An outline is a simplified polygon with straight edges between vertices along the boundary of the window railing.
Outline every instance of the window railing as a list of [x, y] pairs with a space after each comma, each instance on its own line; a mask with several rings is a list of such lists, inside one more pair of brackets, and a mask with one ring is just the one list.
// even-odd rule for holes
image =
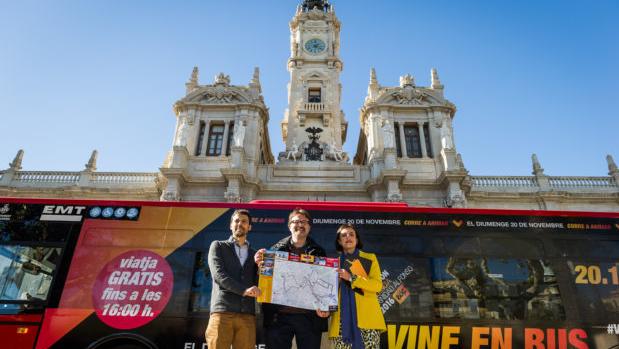
[[323, 103], [304, 103], [304, 110], [312, 112], [320, 112], [325, 111], [325, 104]]

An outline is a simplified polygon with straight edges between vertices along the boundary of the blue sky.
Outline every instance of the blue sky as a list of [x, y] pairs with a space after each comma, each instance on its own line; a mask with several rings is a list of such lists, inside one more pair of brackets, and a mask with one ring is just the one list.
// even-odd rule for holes
[[[274, 155], [283, 149], [279, 124], [287, 103], [289, 36], [288, 23], [301, 0], [227, 1], [94, 0], [84, 1], [0, 0], [0, 163], [0, 168], [6, 168], [19, 148], [25, 149], [24, 170], [82, 170], [93, 148], [99, 150], [98, 171], [157, 171], [171, 146], [175, 122], [171, 106], [184, 95], [184, 86], [194, 65], [200, 68], [200, 83], [211, 83], [218, 72], [229, 74], [233, 84], [248, 84], [255, 66], [260, 67], [263, 94], [270, 111], [269, 127]], [[344, 63], [342, 107], [350, 124], [345, 150], [354, 155], [358, 134], [359, 111], [366, 93], [370, 67], [375, 67], [381, 85], [396, 86], [400, 75], [413, 74], [418, 85], [429, 86], [431, 68], [437, 68], [448, 99], [458, 107], [454, 122], [456, 145], [471, 175], [528, 175], [531, 171], [530, 154], [536, 152], [548, 175], [607, 175], [606, 154], [612, 154], [619, 163], [619, 20], [619, 0], [589, 1], [408, 1], [331, 0], [342, 23], [341, 52]]]

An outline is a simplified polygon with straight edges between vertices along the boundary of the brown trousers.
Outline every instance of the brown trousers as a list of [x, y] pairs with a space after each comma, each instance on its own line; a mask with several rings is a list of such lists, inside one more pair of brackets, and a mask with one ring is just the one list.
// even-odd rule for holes
[[256, 342], [256, 319], [254, 315], [237, 313], [222, 312], [220, 313], [211, 313], [205, 335], [207, 344], [209, 349], [230, 349], [230, 345], [234, 349], [254, 349]]

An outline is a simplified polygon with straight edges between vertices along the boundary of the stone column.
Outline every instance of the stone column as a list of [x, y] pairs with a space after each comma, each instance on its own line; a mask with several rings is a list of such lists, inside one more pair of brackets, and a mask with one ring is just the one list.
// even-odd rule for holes
[[423, 126], [424, 123], [420, 122], [418, 123], [417, 124], [420, 138], [420, 142], [422, 154], [422, 158], [426, 158], [428, 157], [427, 152], [425, 138], [425, 134]]
[[207, 151], [209, 139], [210, 130], [211, 122], [210, 120], [206, 120], [205, 125], [205, 132], [203, 140], [202, 149], [201, 153], [205, 155], [203, 156], [207, 156]]
[[402, 122], [398, 122], [400, 138], [400, 146], [401, 150], [402, 158], [407, 158], [408, 156], [406, 148], [405, 134], [404, 131], [404, 125]]
[[229, 133], [229, 129], [230, 121], [225, 121], [224, 131], [223, 138], [222, 151], [221, 156], [226, 156], [227, 152], [228, 141]]

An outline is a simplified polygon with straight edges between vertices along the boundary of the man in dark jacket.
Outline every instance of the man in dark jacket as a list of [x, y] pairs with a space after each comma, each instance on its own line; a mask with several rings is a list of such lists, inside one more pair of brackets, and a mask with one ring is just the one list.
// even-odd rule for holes
[[[322, 333], [327, 330], [327, 318], [330, 312], [317, 310], [313, 311], [281, 305], [264, 304], [263, 308], [266, 333], [266, 343], [268, 349], [290, 349], [292, 345], [292, 338], [296, 337], [297, 349], [320, 349]], [[299, 255], [304, 254], [325, 257], [326, 251], [309, 237], [311, 226], [311, 215], [304, 209], [297, 208], [289, 214], [288, 225], [291, 235], [281, 240], [272, 246], [269, 250], [284, 251]], [[262, 265], [264, 249], [260, 249], [255, 255], [255, 260], [258, 265]]]
[[230, 224], [231, 236], [228, 240], [214, 241], [209, 248], [208, 263], [213, 280], [211, 299], [210, 316], [205, 335], [207, 343], [209, 349], [230, 349], [230, 345], [235, 349], [254, 349], [256, 341], [255, 299], [260, 293], [257, 284], [257, 268], [253, 258], [255, 251], [251, 249], [247, 240], [247, 235], [251, 228], [251, 216], [247, 210], [236, 210], [232, 215]]

